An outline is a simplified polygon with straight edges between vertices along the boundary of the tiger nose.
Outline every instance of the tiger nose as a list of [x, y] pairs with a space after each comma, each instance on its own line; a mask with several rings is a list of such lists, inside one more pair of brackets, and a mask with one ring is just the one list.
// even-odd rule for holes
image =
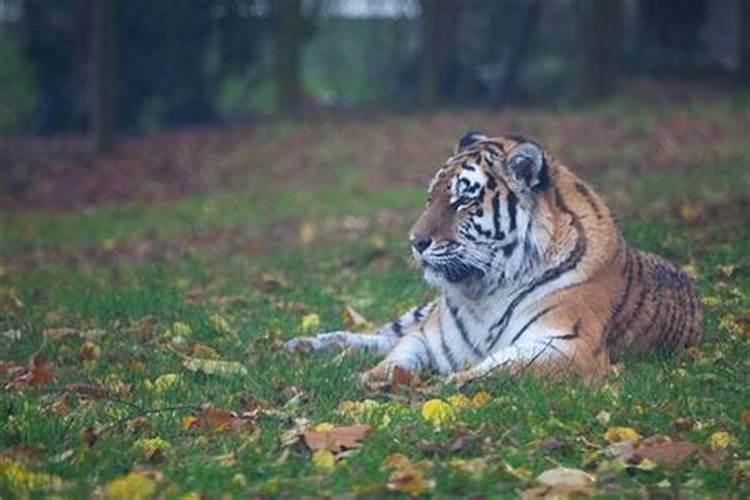
[[411, 244], [414, 249], [420, 254], [424, 252], [432, 243], [432, 239], [428, 237], [426, 238], [412, 236], [411, 240]]

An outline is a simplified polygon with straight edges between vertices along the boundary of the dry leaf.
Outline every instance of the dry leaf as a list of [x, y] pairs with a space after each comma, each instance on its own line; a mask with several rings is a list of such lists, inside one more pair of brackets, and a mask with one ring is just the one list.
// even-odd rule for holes
[[605, 439], [610, 443], [630, 442], [637, 441], [642, 437], [635, 430], [629, 427], [610, 427], [604, 435]]
[[221, 358], [221, 357], [217, 351], [209, 346], [206, 345], [199, 342], [193, 344], [191, 353], [194, 357], [199, 358], [217, 360]]
[[582, 470], [573, 468], [561, 467], [558, 467], [544, 471], [537, 477], [537, 481], [547, 486], [557, 486], [584, 487], [592, 485], [596, 480], [594, 476]]
[[183, 356], [183, 366], [190, 371], [197, 372], [199, 371], [209, 375], [247, 375], [248, 372], [244, 365], [238, 362], [217, 360], [198, 358], [187, 356]]
[[571, 486], [561, 485], [559, 486], [540, 486], [531, 488], [524, 491], [521, 495], [521, 500], [556, 499], [563, 499], [584, 497], [593, 496], [594, 489], [588, 486]]
[[412, 386], [416, 384], [418, 380], [415, 374], [408, 370], [400, 366], [396, 365], [393, 369], [392, 373], [391, 382], [391, 388], [394, 392], [403, 386]]
[[404, 455], [400, 453], [395, 453], [388, 456], [381, 465], [382, 468], [389, 469], [394, 469], [388, 478], [387, 489], [391, 491], [396, 491], [415, 496], [421, 495], [429, 489], [433, 488], [435, 484], [434, 480], [426, 480], [423, 469], [418, 464], [414, 464]]
[[641, 446], [633, 450], [631, 454], [625, 459], [627, 463], [635, 464], [639, 464], [646, 460], [652, 461], [656, 464], [661, 466], [673, 468], [679, 465], [697, 451], [698, 447], [689, 442], [681, 441], [676, 442], [668, 442], [652, 445]]
[[346, 328], [353, 331], [357, 331], [369, 328], [370, 324], [363, 316], [350, 306], [346, 306], [343, 313], [344, 321]]
[[361, 446], [361, 442], [371, 431], [371, 427], [367, 425], [353, 425], [355, 426], [336, 427], [329, 430], [319, 431], [304, 431], [303, 438], [307, 446], [314, 451], [322, 449], [327, 449], [336, 452], [356, 448]]
[[52, 365], [46, 362], [42, 356], [37, 354], [32, 360], [28, 368], [22, 369], [5, 387], [6, 390], [19, 390], [27, 387], [43, 385], [55, 380], [56, 377], [52, 371]]

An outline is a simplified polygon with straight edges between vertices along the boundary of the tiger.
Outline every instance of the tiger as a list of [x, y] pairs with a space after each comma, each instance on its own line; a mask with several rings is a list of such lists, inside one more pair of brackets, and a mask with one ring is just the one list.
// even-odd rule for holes
[[474, 131], [462, 136], [449, 159], [438, 170], [429, 184], [427, 204], [408, 235], [412, 256], [427, 282], [439, 290], [439, 296], [370, 333], [339, 331], [291, 339], [283, 345], [288, 352], [316, 352], [345, 348], [373, 351], [385, 357], [378, 365], [362, 374], [365, 381], [389, 381], [397, 368], [415, 375], [427, 370], [438, 372], [449, 383], [460, 385], [485, 378], [498, 370], [531, 370], [554, 375], [574, 374], [588, 381], [599, 380], [626, 356], [652, 352], [669, 353], [698, 343], [703, 311], [692, 280], [666, 260], [627, 245], [609, 208], [595, 191], [535, 141], [517, 133], [493, 137]]

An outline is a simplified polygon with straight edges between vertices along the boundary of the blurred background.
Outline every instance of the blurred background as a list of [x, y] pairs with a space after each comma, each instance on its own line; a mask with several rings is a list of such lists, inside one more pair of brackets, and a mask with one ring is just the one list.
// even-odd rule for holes
[[[750, 79], [750, 2], [744, 0], [87, 0], [0, 0], [0, 202], [13, 205], [67, 208], [102, 202], [120, 202], [151, 195], [179, 196], [203, 189], [225, 175], [214, 168], [259, 131], [278, 131], [278, 127], [389, 116], [416, 117], [431, 113], [480, 111], [516, 118], [541, 110], [563, 113], [590, 109], [626, 96], [645, 108], [664, 101], [679, 105], [720, 95], [737, 97], [731, 106], [746, 106], [743, 90]], [[455, 132], [486, 123], [494, 133], [525, 124], [470, 117], [458, 118]], [[247, 151], [237, 168], [252, 168], [252, 152]], [[310, 144], [298, 140], [289, 149], [310, 148]], [[531, 132], [546, 132], [531, 124]]]

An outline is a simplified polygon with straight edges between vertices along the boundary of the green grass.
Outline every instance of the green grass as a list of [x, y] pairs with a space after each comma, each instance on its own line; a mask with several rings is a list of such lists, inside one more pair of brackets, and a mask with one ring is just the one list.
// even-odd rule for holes
[[[2, 223], [4, 264], [0, 273], [0, 332], [20, 331], [20, 339], [1, 338], [0, 360], [24, 365], [39, 352], [52, 363], [56, 380], [44, 385], [3, 391], [0, 407], [0, 497], [45, 492], [44, 485], [21, 485], [7, 472], [8, 463], [21, 463], [27, 472], [52, 474], [62, 479], [64, 494], [83, 498], [138, 467], [160, 472], [156, 488], [170, 498], [194, 492], [211, 496], [336, 495], [366, 491], [383, 495], [390, 472], [380, 467], [386, 457], [398, 451], [416, 462], [429, 459], [424, 476], [435, 481], [434, 496], [476, 495], [512, 497], [533, 485], [536, 475], [558, 464], [592, 471], [598, 478], [598, 493], [611, 496], [644, 494], [746, 497], [750, 436], [742, 414], [750, 409], [747, 385], [750, 363], [750, 336], [737, 323], [750, 306], [750, 217], [731, 205], [691, 223], [679, 218], [673, 208], [690, 202], [698, 211], [747, 190], [747, 145], [734, 144], [738, 162], [722, 165], [714, 172], [664, 170], [619, 177], [615, 171], [593, 177], [594, 184], [632, 216], [621, 224], [630, 243], [694, 268], [706, 307], [704, 340], [698, 349], [669, 359], [627, 360], [621, 372], [599, 386], [557, 385], [530, 377], [492, 380], [463, 390], [469, 397], [484, 388], [493, 398], [481, 407], [458, 411], [456, 421], [437, 430], [420, 416], [427, 399], [449, 397], [456, 389], [435, 384], [426, 392], [374, 393], [356, 384], [356, 374], [375, 362], [370, 356], [288, 356], [277, 349], [280, 341], [303, 333], [301, 325], [305, 314], [319, 314], [321, 331], [343, 328], [342, 310], [349, 304], [374, 323], [386, 322], [432, 294], [409, 264], [404, 230], [423, 204], [423, 186], [408, 184], [372, 188], [352, 164], [337, 164], [334, 171], [346, 181], [299, 190], [270, 189], [202, 194], [156, 208], [136, 204], [64, 214], [36, 211], [16, 213]], [[728, 432], [732, 441], [715, 468], [696, 457], [673, 469], [607, 471], [605, 431], [612, 426], [632, 427], [645, 437], [664, 434], [706, 447], [715, 432]], [[286, 448], [279, 439], [300, 418], [344, 426], [354, 420], [335, 411], [342, 401], [376, 400], [383, 406], [363, 419], [375, 428], [360, 450], [330, 471], [317, 471], [303, 443]], [[134, 262], [125, 258], [81, 259], [71, 266], [54, 251], [78, 252], [137, 241], [170, 239], [188, 251]], [[183, 429], [183, 419], [206, 407], [242, 412], [257, 406], [267, 409], [240, 430]], [[190, 350], [196, 343], [214, 349], [223, 360], [241, 362], [248, 372], [221, 376], [188, 371], [176, 350]], [[191, 245], [187, 235], [238, 226], [245, 237], [275, 240], [267, 251], [253, 252], [240, 245]], [[107, 398], [68, 394], [66, 410], [55, 404], [73, 383], [110, 388]], [[44, 341], [43, 330], [59, 327], [102, 331], [88, 342], [77, 335]], [[478, 458], [488, 467], [478, 477], [461, 472], [452, 460]], [[169, 444], [150, 458], [136, 443], [155, 437]], [[444, 455], [432, 455], [428, 449], [447, 448], [462, 434], [469, 436], [466, 447]], [[304, 246], [297, 240], [300, 223], [315, 223], [315, 237]], [[32, 250], [47, 250], [49, 256], [31, 265], [19, 264], [21, 255]], [[351, 215], [370, 222], [364, 230], [345, 230], [340, 220]], [[191, 326], [180, 343], [167, 334], [176, 321]], [[164, 374], [176, 374], [178, 383], [159, 391], [153, 383]], [[400, 216], [392, 225], [376, 222], [379, 210]], [[223, 332], [211, 317], [219, 313], [236, 333]], [[694, 424], [678, 433], [674, 421], [687, 418]], [[291, 228], [292, 238], [273, 233], [280, 226]], [[604, 410], [611, 415], [606, 426], [595, 417]], [[553, 438], [558, 445], [552, 451], [544, 448]], [[85, 436], [100, 433], [93, 445]], [[13, 375], [1, 374], [4, 385]]]

